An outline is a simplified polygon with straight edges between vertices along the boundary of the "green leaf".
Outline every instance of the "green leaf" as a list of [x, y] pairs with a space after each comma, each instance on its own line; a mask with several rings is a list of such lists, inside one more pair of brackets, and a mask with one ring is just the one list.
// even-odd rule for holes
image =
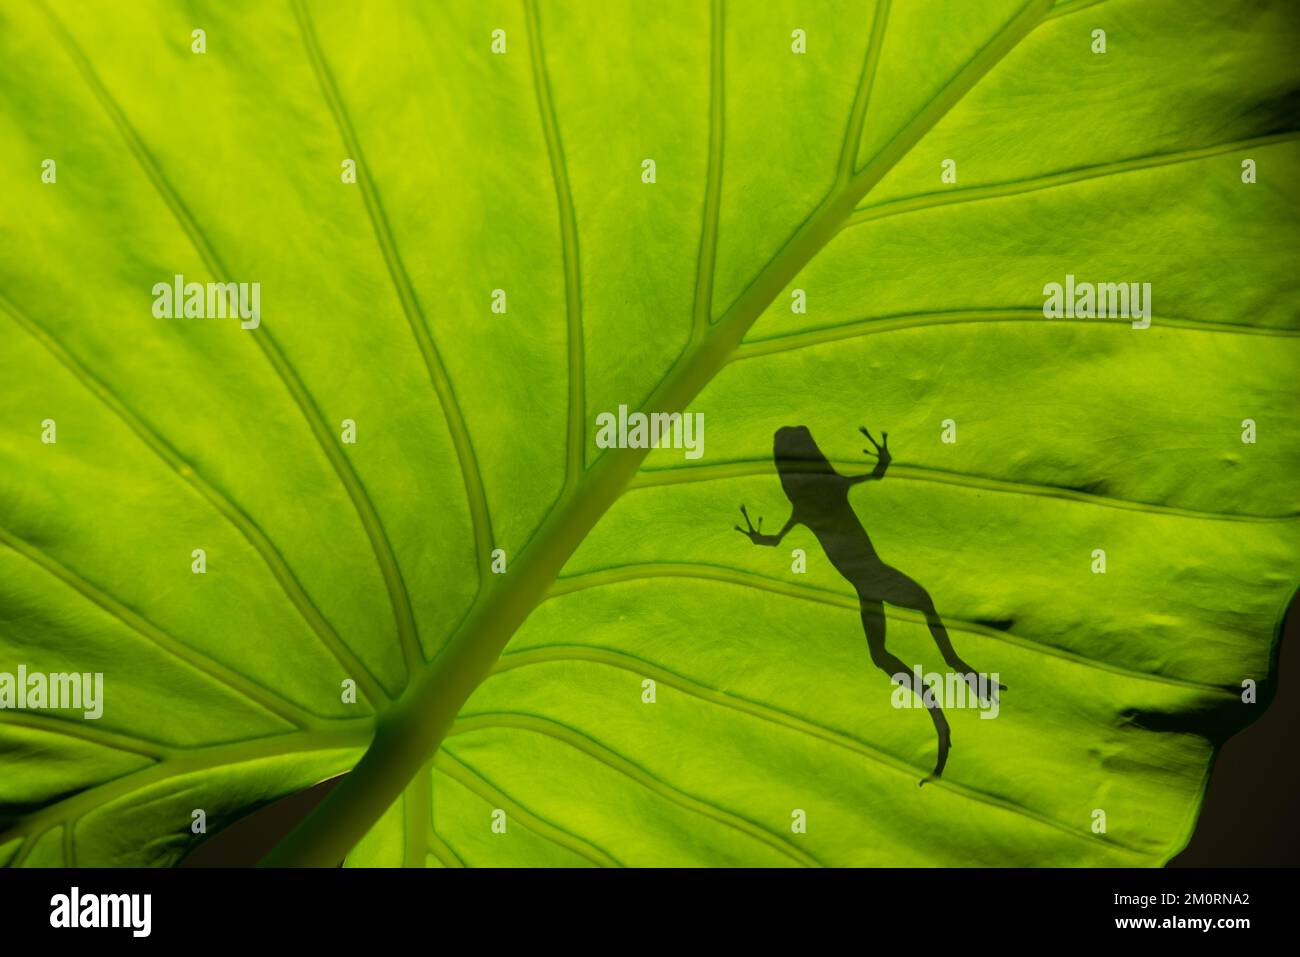
[[[0, 223], [0, 671], [102, 672], [104, 713], [0, 710], [0, 863], [172, 864], [196, 844], [194, 810], [212, 833], [264, 803], [356, 766], [273, 859], [287, 863], [402, 864], [1162, 864], [1187, 842], [1216, 746], [1270, 699], [1274, 636], [1300, 569], [1295, 251], [1298, 196], [1296, 19], [1281, 0], [892, 0], [840, 4], [568, 3], [29, 4], [0, 10], [0, 164], [6, 200]], [[893, 465], [849, 498], [883, 558], [929, 592], [960, 656], [1006, 683], [996, 720], [949, 707], [953, 746], [942, 779], [916, 787], [936, 764], [936, 734], [922, 709], [902, 709], [868, 650], [856, 594], [803, 525], [770, 550], [735, 533], [742, 501], [775, 532], [791, 509], [771, 459], [775, 429], [804, 424], [842, 474], [870, 472], [858, 427], [889, 431]], [[596, 447], [596, 416], [619, 408], [704, 413], [705, 455]], [[174, 277], [262, 284], [261, 321], [155, 318], [152, 289]], [[1043, 318], [1045, 284], [1150, 282], [1153, 320]], [[887, 648], [910, 666], [948, 670], [918, 612], [890, 606]]]

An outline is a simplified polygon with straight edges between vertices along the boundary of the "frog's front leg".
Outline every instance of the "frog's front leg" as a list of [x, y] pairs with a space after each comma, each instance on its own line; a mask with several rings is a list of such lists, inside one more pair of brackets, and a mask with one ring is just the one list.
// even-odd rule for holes
[[774, 546], [778, 545], [791, 528], [796, 524], [794, 516], [789, 519], [778, 533], [774, 535], [761, 533], [762, 517], [758, 519], [757, 528], [751, 522], [746, 509], [742, 503], [740, 509], [745, 521], [746, 527], [735, 526], [736, 530], [747, 536], [756, 545]]

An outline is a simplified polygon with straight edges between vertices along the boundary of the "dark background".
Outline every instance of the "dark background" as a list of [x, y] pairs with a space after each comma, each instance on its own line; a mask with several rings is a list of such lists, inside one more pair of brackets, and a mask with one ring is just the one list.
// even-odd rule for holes
[[1300, 723], [1300, 599], [1293, 597], [1283, 626], [1276, 668], [1277, 684], [1275, 697], [1261, 718], [1225, 743], [1215, 763], [1198, 825], [1186, 849], [1170, 861], [1169, 867], [1266, 866], [1300, 866], [1300, 772], [1296, 764], [1295, 732]]
[[[1276, 693], [1261, 718], [1228, 740], [1217, 756], [1198, 824], [1186, 849], [1171, 860], [1169, 867], [1259, 867], [1300, 865], [1300, 774], [1296, 764], [1293, 731], [1300, 727], [1300, 636], [1300, 603], [1294, 598], [1284, 621], [1276, 669]], [[336, 778], [263, 808], [212, 837], [191, 854], [183, 866], [249, 866], [257, 862], [315, 806], [341, 778]]]

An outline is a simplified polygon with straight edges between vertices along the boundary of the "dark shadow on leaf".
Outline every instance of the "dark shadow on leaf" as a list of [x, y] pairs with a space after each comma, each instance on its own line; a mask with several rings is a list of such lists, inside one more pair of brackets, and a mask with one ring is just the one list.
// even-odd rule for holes
[[181, 862], [180, 867], [250, 867], [255, 865], [302, 821], [346, 775], [341, 775], [263, 806], [219, 831], [211, 834]]

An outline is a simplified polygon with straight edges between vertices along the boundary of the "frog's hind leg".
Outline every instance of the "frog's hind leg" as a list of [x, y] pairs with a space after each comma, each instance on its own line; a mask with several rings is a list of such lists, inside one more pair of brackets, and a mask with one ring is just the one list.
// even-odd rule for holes
[[965, 680], [975, 694], [982, 698], [997, 700], [999, 691], [1006, 690], [1005, 686], [981, 677], [975, 668], [960, 657], [952, 643], [945, 626], [928, 592], [917, 582], [896, 569], [890, 568], [881, 577], [885, 586], [882, 590], [884, 600], [894, 605], [923, 613], [933, 638], [946, 663]]
[[945, 715], [935, 700], [933, 694], [927, 696], [925, 687], [917, 682], [915, 675], [904, 662], [885, 648], [886, 621], [882, 602], [863, 598], [861, 602], [861, 616], [871, 658], [874, 664], [894, 682], [910, 689], [923, 703], [930, 715], [938, 738], [938, 755], [935, 769], [929, 776], [917, 783], [922, 786], [927, 781], [938, 779], [943, 772], [951, 745], [950, 731]]

